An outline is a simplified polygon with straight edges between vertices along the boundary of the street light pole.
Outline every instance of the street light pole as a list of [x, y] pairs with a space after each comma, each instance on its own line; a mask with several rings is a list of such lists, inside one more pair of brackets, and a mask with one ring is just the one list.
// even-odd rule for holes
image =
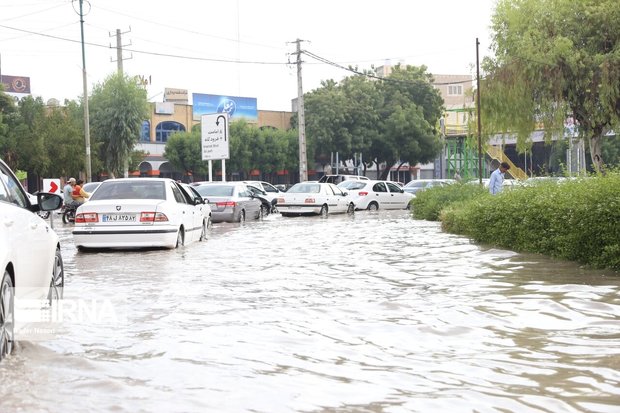
[[482, 187], [482, 154], [481, 131], [481, 111], [480, 88], [480, 83], [479, 60], [479, 42], [477, 37], [476, 40], [476, 58], [477, 80], [477, 109], [478, 149], [478, 165], [479, 183]]
[[85, 53], [84, 30], [83, 26], [84, 22], [83, 15], [83, 0], [79, 0], [79, 7], [81, 34], [82, 60], [83, 66], [83, 98], [84, 120], [85, 154], [86, 177], [85, 182], [90, 182], [92, 174], [91, 167], [90, 137], [89, 122], [88, 95], [86, 66]]

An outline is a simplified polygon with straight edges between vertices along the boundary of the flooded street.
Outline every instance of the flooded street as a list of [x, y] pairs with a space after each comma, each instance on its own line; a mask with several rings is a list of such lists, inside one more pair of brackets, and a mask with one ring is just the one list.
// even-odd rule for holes
[[12, 357], [0, 364], [0, 412], [511, 412], [620, 412], [620, 276], [609, 272], [584, 269], [575, 264], [474, 245], [464, 238], [442, 233], [437, 223], [413, 220], [406, 211], [380, 212], [318, 218], [284, 218], [277, 216], [244, 224], [215, 224], [205, 243], [195, 243], [176, 250], [76, 252], [69, 227], [55, 222], [63, 247], [66, 274], [65, 301], [90, 304], [103, 310], [62, 322], [56, 335], [42, 341], [22, 341]]

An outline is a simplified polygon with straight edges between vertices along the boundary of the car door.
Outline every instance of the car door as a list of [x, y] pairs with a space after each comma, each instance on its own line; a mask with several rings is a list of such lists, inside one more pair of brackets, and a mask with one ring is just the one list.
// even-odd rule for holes
[[4, 165], [0, 164], [0, 201], [3, 205], [0, 215], [1, 226], [5, 236], [9, 236], [10, 253], [12, 257], [16, 276], [16, 296], [38, 298], [47, 293], [51, 279], [55, 250], [50, 232], [51, 230], [47, 223], [34, 213], [27, 209], [30, 205], [25, 192], [19, 182], [14, 176]]
[[194, 240], [198, 238], [200, 234], [196, 234], [198, 231], [196, 223], [195, 225], [196, 212], [194, 205], [190, 205], [188, 198], [175, 182], [170, 182], [170, 188], [172, 191], [174, 199], [176, 202], [176, 206], [180, 214], [181, 221], [185, 230], [185, 242]]
[[345, 197], [343, 191], [335, 185], [330, 183], [331, 184], [327, 184], [328, 188], [328, 193], [331, 191], [329, 204], [335, 206], [330, 207], [333, 212], [346, 212], [348, 206], [347, 201], [347, 197]]
[[403, 190], [399, 186], [394, 183], [390, 182], [385, 182], [390, 194], [390, 198], [389, 209], [406, 209], [409, 198], [404, 195]]
[[380, 208], [389, 208], [390, 196], [387, 187], [384, 182], [380, 181], [382, 182], [377, 182], [373, 185], [372, 190], [374, 194], [374, 198], [379, 204]]

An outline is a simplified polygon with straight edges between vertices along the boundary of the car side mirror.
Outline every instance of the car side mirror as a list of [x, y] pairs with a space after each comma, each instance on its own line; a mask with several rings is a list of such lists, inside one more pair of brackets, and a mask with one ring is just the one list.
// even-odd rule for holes
[[346, 191], [344, 191], [342, 192], [343, 196], [348, 196], [348, 192]]
[[63, 201], [62, 197], [56, 194], [48, 193], [38, 193], [37, 196], [38, 210], [43, 211], [50, 211], [59, 209], [62, 205]]
[[203, 198], [196, 197], [195, 199], [194, 197], [194, 205], [198, 205], [206, 203], [205, 202]]

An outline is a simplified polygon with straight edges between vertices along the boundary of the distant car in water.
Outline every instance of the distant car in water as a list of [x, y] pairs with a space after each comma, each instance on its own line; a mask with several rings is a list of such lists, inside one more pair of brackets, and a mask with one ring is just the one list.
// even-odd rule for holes
[[192, 242], [206, 239], [208, 220], [204, 213], [204, 200], [200, 198], [192, 198], [176, 181], [166, 178], [121, 178], [106, 180], [97, 188], [88, 201], [77, 209], [75, 217], [74, 242], [79, 249], [90, 248], [141, 248], [158, 247], [175, 248]]
[[367, 209], [371, 211], [375, 211], [379, 209], [404, 209], [408, 207], [410, 200], [415, 196], [406, 192], [394, 182], [389, 181], [367, 180], [353, 181], [355, 180], [348, 180], [341, 183], [337, 186], [347, 191], [353, 199], [356, 209]]
[[290, 216], [299, 215], [315, 214], [325, 217], [329, 214], [336, 213], [344, 213], [353, 214], [355, 209], [355, 205], [352, 198], [347, 191], [342, 189], [331, 183], [305, 182], [296, 184], [278, 198], [277, 203], [277, 207], [282, 216], [286, 217]]
[[202, 197], [208, 199], [208, 203], [211, 208], [213, 222], [244, 222], [248, 219], [258, 219], [262, 218], [262, 203], [260, 199], [254, 196], [246, 184], [241, 182], [196, 182], [191, 185]]
[[335, 175], [325, 175], [321, 177], [318, 181], [320, 183], [329, 183], [338, 184], [344, 181], [349, 180], [357, 180], [355, 181], [364, 180], [369, 180], [369, 178], [364, 176], [355, 175], [341, 174]]
[[455, 183], [456, 181], [452, 179], [420, 179], [416, 180], [413, 180], [404, 185], [403, 190], [415, 196], [417, 192], [423, 190], [437, 186], [443, 186]]

